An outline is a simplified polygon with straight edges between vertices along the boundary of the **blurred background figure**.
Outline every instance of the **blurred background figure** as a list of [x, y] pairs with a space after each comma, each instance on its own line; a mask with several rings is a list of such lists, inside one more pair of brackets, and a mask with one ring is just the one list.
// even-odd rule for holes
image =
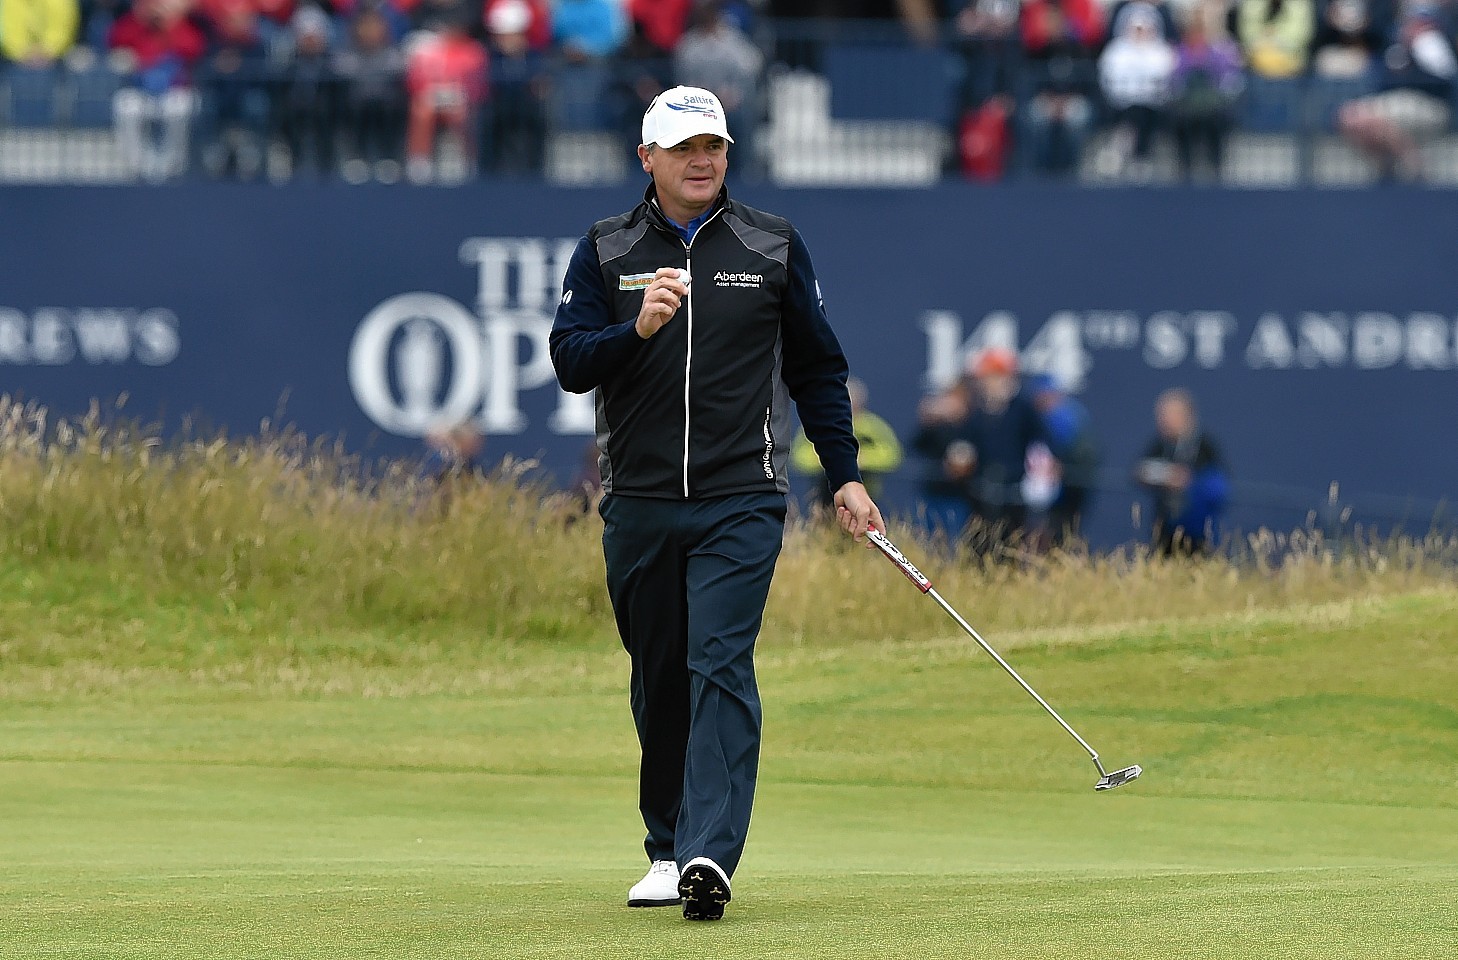
[[[688, 0], [627, 0], [627, 36], [608, 62], [602, 63], [586, 58], [565, 73], [565, 78], [574, 85], [572, 99], [579, 103], [601, 83], [605, 84], [598, 102], [594, 102], [591, 120], [595, 126], [605, 125], [618, 132], [625, 154], [632, 156], [641, 137], [641, 122], [643, 114], [659, 92], [675, 83], [673, 51], [686, 30], [691, 4]], [[572, 127], [580, 127], [587, 117], [580, 108], [569, 119]]]
[[181, 174], [187, 166], [190, 123], [197, 109], [197, 97], [192, 85], [192, 69], [206, 52], [206, 36], [187, 16], [185, 0], [137, 0], [131, 10], [114, 20], [107, 42], [125, 66], [129, 85], [116, 93], [113, 104], [118, 149], [129, 167], [148, 181], [158, 182]]
[[271, 38], [285, 33], [291, 28], [293, 16], [297, 10], [308, 4], [308, 0], [251, 0], [264, 26], [265, 36]]
[[[1108, 8], [1107, 22], [1108, 26], [1107, 35], [1112, 38], [1127, 32], [1127, 25], [1124, 21], [1127, 12], [1132, 9], [1153, 12], [1158, 19], [1156, 31], [1158, 37], [1171, 45], [1177, 44], [1181, 36], [1176, 14], [1165, 0], [1115, 0]], [[1187, 21], [1189, 3], [1182, 0], [1179, 4], [1181, 11], [1180, 21]]]
[[1159, 396], [1155, 408], [1156, 434], [1135, 469], [1135, 480], [1153, 495], [1153, 547], [1162, 555], [1206, 555], [1218, 544], [1219, 524], [1230, 498], [1230, 481], [1221, 455], [1214, 441], [1201, 430], [1193, 397], [1184, 389], [1170, 389]]
[[[553, 32], [551, 6], [547, 0], [487, 0], [483, 9], [483, 21], [488, 33], [496, 32], [492, 26], [492, 17], [497, 7], [524, 4], [528, 12], [528, 22], [525, 28], [527, 44], [530, 49], [540, 54], [548, 51], [553, 39]], [[515, 23], [516, 17], [513, 13], [506, 22]]]
[[[1226, 143], [1235, 121], [1236, 110], [1244, 85], [1243, 61], [1239, 47], [1228, 35], [1225, 25], [1225, 9], [1221, 0], [1201, 0], [1193, 6], [1184, 35], [1177, 48], [1170, 111], [1182, 178], [1186, 180], [1207, 178], [1218, 183], [1223, 172]], [[1208, 174], [1200, 173], [1200, 161], [1203, 156]]]
[[1382, 30], [1375, 21], [1366, 0], [1331, 0], [1324, 7], [1313, 43], [1312, 72], [1315, 77], [1334, 80], [1360, 80], [1368, 77], [1374, 69], [1377, 52], [1386, 40]]
[[0, 58], [33, 69], [51, 66], [70, 50], [76, 42], [80, 20], [80, 7], [77, 0], [0, 0]]
[[1153, 143], [1156, 131], [1165, 125], [1171, 85], [1176, 66], [1175, 49], [1163, 36], [1162, 23], [1153, 5], [1141, 2], [1127, 4], [1115, 22], [1115, 34], [1099, 58], [1099, 77], [1105, 100], [1113, 110], [1119, 128], [1113, 141], [1118, 168], [1140, 181], [1150, 180]]
[[205, 93], [200, 117], [203, 165], [209, 176], [252, 180], [262, 173], [269, 131], [270, 104], [266, 72], [266, 49], [256, 9], [248, 0], [224, 0], [209, 5], [212, 49], [198, 70], [198, 87]]
[[1238, 0], [1235, 10], [1238, 37], [1252, 72], [1259, 77], [1271, 79], [1287, 79], [1301, 76], [1306, 70], [1312, 40], [1315, 33], [1315, 5], [1313, 0]]
[[970, 470], [972, 462], [969, 445], [957, 436], [970, 414], [975, 402], [972, 374], [976, 358], [969, 358], [963, 376], [939, 392], [923, 398], [918, 409], [918, 430], [912, 441], [912, 448], [922, 461], [917, 512], [927, 535], [953, 542], [960, 537], [971, 516], [971, 499], [962, 480]]
[[705, 88], [714, 92], [720, 99], [726, 113], [726, 121], [736, 140], [731, 155], [730, 174], [757, 178], [760, 173], [752, 138], [760, 120], [756, 92], [764, 57], [758, 48], [735, 24], [718, 1], [701, 4], [694, 12], [689, 26], [673, 52], [674, 83]]
[[363, 183], [372, 176], [383, 183], [396, 182], [401, 175], [400, 160], [405, 114], [405, 101], [402, 87], [405, 65], [403, 53], [393, 44], [389, 22], [379, 9], [370, 6], [357, 13], [349, 28], [350, 41], [335, 57], [335, 70], [341, 82], [341, 108], [349, 133], [344, 171], [345, 178], [351, 183]]
[[1453, 47], [1454, 21], [1450, 6], [1439, 6], [1424, 0], [1403, 0], [1392, 40], [1382, 58], [1380, 92], [1348, 103], [1339, 112], [1339, 126], [1344, 136], [1376, 162], [1381, 179], [1419, 180], [1424, 176], [1421, 143], [1448, 131], [1458, 60]]
[[98, 53], [104, 52], [110, 48], [109, 38], [111, 28], [119, 17], [134, 5], [127, 0], [87, 0], [79, 5], [81, 18], [77, 46], [84, 46]]
[[1047, 530], [1050, 544], [1057, 548], [1080, 537], [1084, 518], [1091, 506], [1097, 483], [1101, 454], [1090, 424], [1089, 413], [1082, 403], [1062, 389], [1054, 377], [1045, 374], [1030, 378], [1027, 391], [1043, 419], [1047, 445], [1055, 461], [1058, 483], [1057, 491], [1047, 510]]
[[462, 0], [407, 0], [408, 24], [405, 32], [407, 54], [411, 51], [413, 42], [425, 39], [425, 35], [433, 36], [441, 31], [449, 20], [464, 18], [469, 13]]
[[643, 33], [642, 21], [629, 19], [625, 4], [614, 0], [557, 0], [552, 5], [553, 40], [556, 47], [556, 68], [553, 75], [553, 123], [572, 131], [600, 130], [606, 126], [625, 131], [640, 123], [647, 101], [644, 96], [648, 87], [658, 84], [660, 90], [667, 73], [668, 56]]
[[1029, 77], [1036, 91], [1028, 106], [1024, 120], [1030, 164], [1037, 173], [1055, 177], [1071, 176], [1077, 172], [1085, 141], [1093, 121], [1093, 110], [1090, 98], [1095, 89], [1095, 56], [1104, 36], [1101, 7], [1093, 0], [1025, 0], [1021, 8], [1020, 24], [1025, 58], [1030, 66]]
[[[859, 444], [857, 463], [861, 471], [863, 484], [874, 499], [884, 490], [885, 477], [899, 468], [904, 458], [901, 445], [892, 427], [881, 417], [867, 409], [868, 391], [863, 381], [851, 376], [846, 382], [852, 406], [853, 429]], [[813, 505], [833, 512], [833, 497], [814, 447], [802, 428], [797, 432], [792, 449], [792, 465], [795, 470], [813, 481]]]
[[427, 452], [421, 466], [421, 476], [441, 487], [463, 479], [478, 479], [485, 476], [487, 469], [484, 459], [485, 449], [485, 435], [470, 422], [442, 424], [429, 429], [423, 437]]
[[585, 63], [604, 60], [620, 50], [629, 37], [629, 24], [623, 5], [613, 0], [558, 0], [552, 7], [554, 38], [566, 59], [574, 63]]
[[547, 133], [547, 98], [550, 82], [546, 60], [531, 44], [532, 9], [523, 0], [502, 0], [487, 10], [490, 70], [490, 96], [483, 109], [481, 125], [482, 141], [480, 161], [483, 174], [514, 176], [540, 174], [543, 168]]
[[1014, 145], [1012, 123], [1017, 103], [1018, 79], [1022, 66], [1022, 46], [1018, 26], [1019, 6], [1017, 0], [967, 0], [953, 20], [954, 42], [962, 61], [963, 77], [957, 92], [957, 154], [963, 174], [974, 181], [993, 182], [1003, 180]]
[[671, 56], [684, 37], [692, 19], [702, 13], [705, 0], [622, 0], [628, 16], [630, 32], [658, 56], [667, 57]]
[[1023, 491], [1029, 456], [1036, 443], [1052, 449], [1042, 416], [1027, 393], [1020, 389], [1016, 356], [1011, 350], [995, 347], [982, 351], [973, 367], [976, 400], [967, 418], [956, 431], [945, 472], [962, 483], [970, 499], [972, 516], [968, 531], [974, 551], [983, 556], [994, 555], [1022, 540], [1027, 532], [1028, 510]]
[[407, 147], [407, 175], [413, 183], [426, 183], [449, 171], [438, 156], [438, 140], [443, 136], [449, 139], [450, 152], [465, 164], [472, 164], [475, 156], [475, 126], [479, 109], [487, 96], [487, 53], [484, 47], [470, 35], [467, 15], [458, 7], [443, 13], [437, 32], [421, 41], [410, 57], [407, 73], [409, 104]]
[[283, 73], [279, 96], [279, 123], [287, 150], [287, 162], [279, 165], [297, 173], [311, 170], [317, 177], [326, 178], [336, 173], [336, 136], [338, 129], [337, 83], [330, 52], [332, 40], [330, 19], [319, 7], [303, 6], [291, 18], [292, 55]]
[[1016, 77], [1021, 65], [1022, 45], [1018, 29], [1019, 7], [1017, 0], [966, 0], [953, 22], [957, 45], [965, 70], [960, 98], [962, 110], [975, 110], [995, 96], [1016, 94]]

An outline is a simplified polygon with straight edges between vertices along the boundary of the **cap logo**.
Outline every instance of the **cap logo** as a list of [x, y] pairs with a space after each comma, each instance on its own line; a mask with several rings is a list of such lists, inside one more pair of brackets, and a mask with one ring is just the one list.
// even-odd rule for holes
[[679, 103], [664, 102], [664, 106], [671, 110], [682, 113], [693, 113], [717, 120], [719, 116], [712, 99], [701, 96], [689, 96]]

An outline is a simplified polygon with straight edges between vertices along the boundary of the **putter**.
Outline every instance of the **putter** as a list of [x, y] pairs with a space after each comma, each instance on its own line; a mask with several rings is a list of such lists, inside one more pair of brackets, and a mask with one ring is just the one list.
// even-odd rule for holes
[[1101, 774], [1095, 785], [1095, 791], [1107, 791], [1123, 785], [1139, 777], [1143, 772], [1142, 766], [1136, 764], [1110, 772], [1106, 770], [1097, 753], [1079, 733], [1061, 717], [1053, 707], [1027, 683], [933, 587], [931, 582], [881, 531], [871, 526], [867, 534], [871, 542], [925, 595], [929, 596], [1045, 710], [1088, 754]]

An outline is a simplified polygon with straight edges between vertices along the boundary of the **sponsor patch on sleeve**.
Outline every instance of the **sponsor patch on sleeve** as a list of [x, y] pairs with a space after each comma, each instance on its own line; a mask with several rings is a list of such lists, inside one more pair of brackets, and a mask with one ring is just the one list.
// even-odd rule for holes
[[642, 274], [620, 275], [619, 280], [619, 290], [625, 291], [645, 289], [652, 281], [655, 275], [654, 273], [640, 273]]

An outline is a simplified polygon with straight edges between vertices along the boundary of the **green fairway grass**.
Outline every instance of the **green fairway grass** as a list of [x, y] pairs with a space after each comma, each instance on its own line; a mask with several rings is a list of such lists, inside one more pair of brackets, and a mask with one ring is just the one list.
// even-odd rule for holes
[[[1179, 617], [1177, 595], [1136, 622], [1004, 630], [989, 637], [1115, 766], [1142, 762], [1146, 777], [1111, 794], [1094, 794], [1096, 772], [1079, 748], [970, 642], [940, 626], [872, 639], [828, 625], [820, 637], [771, 627], [760, 644], [766, 739], [754, 828], [725, 921], [691, 926], [673, 909], [629, 910], [624, 894], [645, 868], [634, 798], [636, 749], [625, 696], [627, 663], [607, 631], [553, 639], [493, 638], [464, 616], [420, 624], [325, 623], [301, 613], [133, 589], [83, 559], [0, 567], [0, 957], [149, 958], [708, 958], [1455, 957], [1458, 949], [1458, 596], [1443, 586]], [[919, 597], [875, 556], [847, 554], [866, 606]], [[951, 596], [975, 622], [983, 597]]]
[[511, 464], [494, 481], [434, 487], [401, 466], [370, 470], [290, 433], [234, 443], [210, 439], [169, 442], [94, 414], [72, 425], [0, 398], [0, 960], [40, 958], [814, 958], [1454, 958], [1458, 952], [1458, 542], [1446, 537], [1332, 544], [1311, 533], [1254, 536], [1235, 546], [1241, 562], [1163, 563], [1141, 554], [1033, 556], [986, 568], [891, 529], [949, 597], [1102, 752], [1110, 768], [1140, 762], [1146, 777], [1109, 794], [1094, 794], [1095, 770], [1077, 745], [887, 563], [829, 531], [798, 523], [789, 530], [758, 656], [766, 720], [756, 821], [724, 922], [689, 926], [674, 909], [629, 910], [625, 891], [645, 870], [635, 799], [637, 751], [626, 699], [628, 664], [612, 632], [595, 520], [568, 496], [544, 496]]

